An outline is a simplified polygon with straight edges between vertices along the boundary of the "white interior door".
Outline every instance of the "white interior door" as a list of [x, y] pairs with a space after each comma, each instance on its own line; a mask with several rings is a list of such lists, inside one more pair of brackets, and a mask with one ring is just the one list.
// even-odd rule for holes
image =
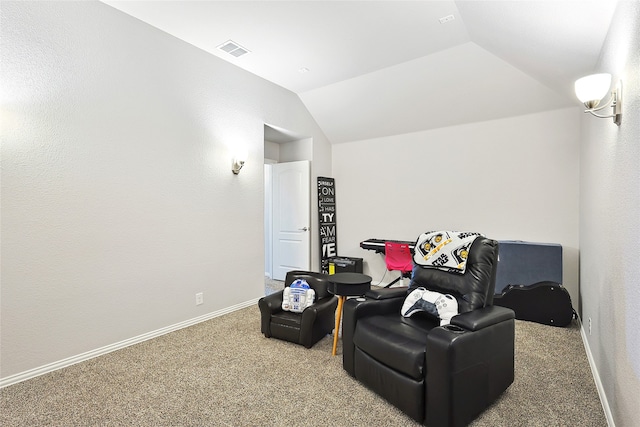
[[273, 265], [272, 270], [273, 278], [277, 280], [284, 280], [287, 272], [293, 270], [310, 270], [310, 165], [309, 161], [296, 161], [272, 165], [273, 199], [272, 211], [273, 215]]

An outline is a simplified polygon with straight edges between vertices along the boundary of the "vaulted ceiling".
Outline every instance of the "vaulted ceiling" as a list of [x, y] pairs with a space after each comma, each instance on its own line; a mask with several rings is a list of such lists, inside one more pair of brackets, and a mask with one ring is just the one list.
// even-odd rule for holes
[[[338, 143], [393, 135], [580, 105], [573, 95], [573, 80], [594, 71], [616, 4], [615, 0], [380, 1], [138, 1], [103, 0], [103, 2], [278, 85], [297, 93], [331, 142]], [[217, 48], [229, 39], [250, 52], [237, 57]]]

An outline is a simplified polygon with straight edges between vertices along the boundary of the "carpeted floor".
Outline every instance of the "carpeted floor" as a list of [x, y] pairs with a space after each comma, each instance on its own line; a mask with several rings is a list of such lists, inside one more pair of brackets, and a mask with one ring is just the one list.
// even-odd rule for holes
[[[85, 362], [1, 389], [0, 425], [5, 426], [359, 426], [412, 426], [417, 424], [346, 374], [341, 365], [341, 349], [336, 357], [331, 356], [332, 339], [328, 335], [311, 349], [261, 336], [259, 311], [256, 305]], [[577, 324], [562, 329], [528, 322], [516, 321], [516, 380], [497, 402], [480, 416], [471, 426], [607, 426], [589, 367]]]
[[265, 296], [283, 289], [284, 285], [284, 281], [275, 280], [271, 279], [270, 278], [265, 276]]

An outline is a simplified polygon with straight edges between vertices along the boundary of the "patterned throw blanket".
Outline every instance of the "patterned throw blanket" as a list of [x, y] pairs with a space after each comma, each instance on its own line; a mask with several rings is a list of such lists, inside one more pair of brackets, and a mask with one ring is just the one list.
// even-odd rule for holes
[[440, 231], [432, 231], [420, 235], [415, 246], [414, 257], [414, 262], [418, 265], [429, 268], [436, 268], [448, 272], [462, 274], [465, 272], [469, 249], [476, 238], [483, 234], [472, 232]]

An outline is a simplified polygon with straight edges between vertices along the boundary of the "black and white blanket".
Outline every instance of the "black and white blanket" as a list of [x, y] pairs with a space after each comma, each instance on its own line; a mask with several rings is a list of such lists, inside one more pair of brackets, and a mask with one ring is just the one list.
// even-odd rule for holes
[[435, 268], [449, 272], [463, 274], [466, 269], [466, 263], [471, 245], [478, 236], [482, 236], [482, 234], [474, 232], [440, 231], [431, 231], [420, 235], [415, 246], [414, 257], [414, 262], [418, 265], [429, 268]]

